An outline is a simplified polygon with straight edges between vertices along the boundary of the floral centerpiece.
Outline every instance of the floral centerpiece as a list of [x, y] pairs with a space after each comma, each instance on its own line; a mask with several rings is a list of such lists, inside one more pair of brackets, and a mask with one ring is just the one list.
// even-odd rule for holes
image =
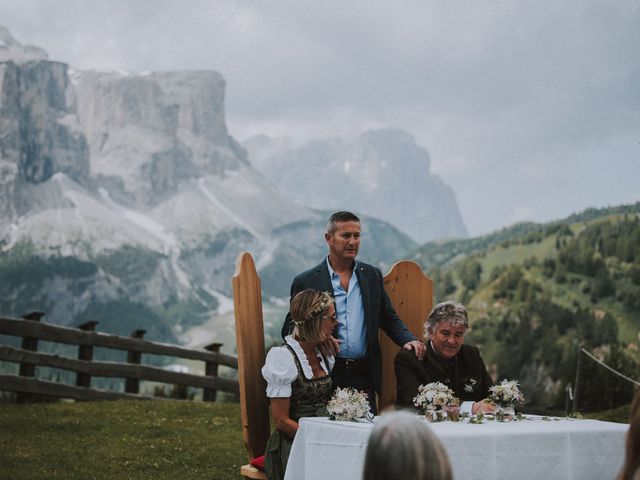
[[493, 402], [496, 406], [496, 419], [502, 421], [511, 420], [515, 415], [515, 405], [520, 404], [524, 402], [524, 396], [519, 387], [518, 381], [504, 379], [499, 385], [495, 385], [490, 388], [489, 400]]
[[440, 382], [434, 382], [424, 385], [418, 386], [418, 395], [413, 398], [414, 405], [419, 408], [426, 417], [428, 421], [441, 421], [445, 419], [445, 407], [457, 405], [457, 400], [454, 396], [454, 392], [447, 386]]
[[327, 410], [331, 419], [341, 421], [370, 421], [373, 416], [370, 411], [370, 406], [365, 393], [352, 388], [337, 388], [327, 406]]

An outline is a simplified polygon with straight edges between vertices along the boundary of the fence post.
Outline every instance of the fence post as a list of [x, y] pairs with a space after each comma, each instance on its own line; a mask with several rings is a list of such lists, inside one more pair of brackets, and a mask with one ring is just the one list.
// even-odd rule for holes
[[[218, 362], [206, 361], [205, 364], [205, 375], [212, 377], [218, 377]], [[217, 390], [213, 389], [209, 389], [205, 388], [203, 391], [203, 401], [208, 401], [215, 402], [217, 397]], [[219, 353], [220, 347], [223, 345], [220, 343], [213, 343], [204, 347], [205, 350], [212, 352]]]
[[[91, 362], [93, 358], [93, 345], [79, 345], [78, 350], [78, 359]], [[89, 374], [78, 372], [76, 375], [76, 386], [90, 388], [91, 382], [91, 375]], [[94, 331], [96, 325], [100, 322], [94, 321], [89, 321], [79, 325], [78, 329], [86, 331]]]
[[572, 413], [576, 414], [578, 409], [579, 389], [580, 385], [581, 363], [582, 351], [581, 351], [583, 347], [581, 343], [578, 347], [577, 356], [578, 354], [575, 379], [574, 386], [575, 384], [574, 391], [573, 406]]
[[[125, 378], [125, 393], [130, 393], [139, 394], [139, 380], [132, 378]], [[137, 351], [133, 350], [127, 352], [127, 362], [134, 364], [141, 364], [141, 353]], [[136, 329], [138, 330], [133, 331], [130, 336], [134, 338], [142, 338], [146, 332], [146, 330]]]
[[[19, 369], [19, 375], [26, 377], [35, 377], [36, 368], [35, 365], [21, 362]], [[37, 351], [38, 347], [38, 339], [31, 337], [23, 337], [22, 342], [22, 349], [33, 351]], [[43, 312], [33, 311], [22, 316], [22, 319], [32, 321], [39, 322], [44, 314]], [[32, 395], [20, 392], [16, 394], [16, 403], [23, 403], [30, 399]]]

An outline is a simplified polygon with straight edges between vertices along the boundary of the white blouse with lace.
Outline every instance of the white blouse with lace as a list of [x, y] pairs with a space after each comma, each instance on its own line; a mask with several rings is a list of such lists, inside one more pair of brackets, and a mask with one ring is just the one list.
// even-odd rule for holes
[[[265, 363], [262, 369], [262, 374], [267, 383], [266, 394], [268, 398], [287, 398], [292, 396], [291, 385], [296, 379], [298, 375], [295, 361], [290, 351], [285, 345], [281, 347], [273, 347], [267, 355]], [[312, 369], [302, 348], [298, 342], [291, 335], [285, 336], [285, 342], [292, 348], [300, 362], [304, 376], [309, 380], [313, 378], [313, 374]], [[324, 358], [316, 347], [316, 353], [320, 361], [320, 365], [326, 374], [330, 373], [335, 363], [334, 356], [326, 356], [327, 361], [325, 365]]]

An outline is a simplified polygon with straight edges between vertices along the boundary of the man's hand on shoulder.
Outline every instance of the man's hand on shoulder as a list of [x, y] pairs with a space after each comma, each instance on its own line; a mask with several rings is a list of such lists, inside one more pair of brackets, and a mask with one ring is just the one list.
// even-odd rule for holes
[[419, 360], [422, 360], [426, 352], [426, 347], [424, 343], [417, 340], [408, 342], [403, 345], [403, 349], [409, 350], [413, 349], [416, 356]]
[[333, 356], [335, 357], [340, 350], [340, 341], [332, 336], [320, 344], [320, 349], [322, 353], [326, 356]]

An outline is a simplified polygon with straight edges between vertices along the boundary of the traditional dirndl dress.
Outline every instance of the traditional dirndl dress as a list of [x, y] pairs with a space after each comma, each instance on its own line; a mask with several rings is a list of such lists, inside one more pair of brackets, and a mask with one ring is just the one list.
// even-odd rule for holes
[[[303, 417], [327, 416], [326, 406], [332, 394], [332, 384], [330, 374], [320, 378], [308, 379], [304, 375], [300, 361], [291, 345], [285, 344], [294, 359], [298, 374], [297, 378], [291, 385], [290, 409], [289, 414], [290, 418], [296, 421]], [[270, 437], [267, 443], [265, 457], [265, 471], [269, 480], [283, 480], [286, 467], [293, 441], [276, 429]], [[325, 366], [329, 363], [325, 360]]]

